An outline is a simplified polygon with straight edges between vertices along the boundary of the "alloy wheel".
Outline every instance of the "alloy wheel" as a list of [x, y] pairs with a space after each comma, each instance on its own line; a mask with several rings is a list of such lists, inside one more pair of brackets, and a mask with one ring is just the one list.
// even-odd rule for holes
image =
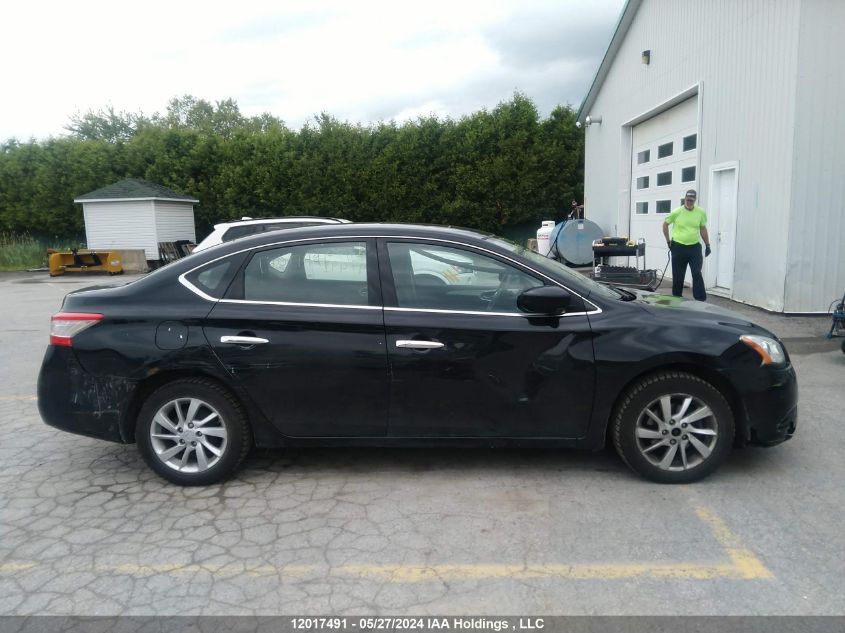
[[215, 408], [199, 398], [178, 398], [170, 401], [161, 406], [153, 417], [149, 432], [152, 449], [161, 462], [174, 470], [185, 473], [200, 473], [206, 471], [216, 465], [223, 455], [227, 447], [228, 433], [225, 421]]
[[673, 393], [664, 395], [656, 399], [643, 409], [636, 422], [635, 431], [637, 447], [644, 458], [654, 466], [666, 471], [683, 471], [698, 467], [710, 458], [717, 444], [719, 437], [718, 424], [714, 413], [708, 405], [697, 397], [683, 393]]

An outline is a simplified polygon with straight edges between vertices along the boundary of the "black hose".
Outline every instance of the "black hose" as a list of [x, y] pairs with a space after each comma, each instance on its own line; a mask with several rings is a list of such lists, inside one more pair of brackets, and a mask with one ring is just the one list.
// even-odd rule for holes
[[670, 248], [667, 252], [667, 262], [662, 273], [660, 280], [657, 285], [656, 289], [660, 289], [659, 288], [662, 284], [671, 259], [671, 250]]

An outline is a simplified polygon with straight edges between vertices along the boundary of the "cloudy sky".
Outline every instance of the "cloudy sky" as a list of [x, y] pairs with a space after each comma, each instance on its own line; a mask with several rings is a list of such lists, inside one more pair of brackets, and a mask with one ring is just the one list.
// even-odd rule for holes
[[164, 111], [170, 97], [187, 94], [213, 101], [232, 97], [246, 116], [269, 112], [296, 128], [323, 110], [341, 119], [362, 123], [394, 119], [399, 121], [427, 114], [456, 117], [508, 99], [517, 89], [533, 99], [544, 115], [558, 103], [580, 104], [609, 41], [625, 0], [518, 0], [393, 2], [347, 1], [187, 2], [183, 0], [131, 2], [48, 2], [35, 0], [3, 2], [0, 8], [0, 54], [3, 97], [0, 101], [0, 139], [57, 136], [74, 112], [105, 107], [148, 114]]

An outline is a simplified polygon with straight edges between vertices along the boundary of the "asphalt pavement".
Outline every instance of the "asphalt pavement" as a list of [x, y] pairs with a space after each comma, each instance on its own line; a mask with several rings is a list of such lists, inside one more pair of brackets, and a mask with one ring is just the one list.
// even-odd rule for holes
[[0, 274], [4, 327], [0, 332], [0, 429], [0, 614], [146, 615], [400, 614], [552, 614], [745, 615], [845, 613], [845, 459], [845, 359], [838, 342], [822, 338], [830, 323], [825, 317], [783, 317], [714, 297], [710, 299], [747, 314], [784, 339], [798, 372], [801, 398], [797, 436], [777, 448], [736, 450], [716, 475], [691, 486], [661, 486], [636, 478], [614, 454], [553, 450], [450, 450], [306, 449], [253, 451], [235, 480], [207, 488], [179, 488], [159, 480], [143, 464], [135, 449], [58, 432], [39, 421], [35, 396], [36, 376], [48, 340], [49, 318], [69, 290], [97, 283], [122, 283], [126, 278], [70, 277], [51, 279], [42, 273]]

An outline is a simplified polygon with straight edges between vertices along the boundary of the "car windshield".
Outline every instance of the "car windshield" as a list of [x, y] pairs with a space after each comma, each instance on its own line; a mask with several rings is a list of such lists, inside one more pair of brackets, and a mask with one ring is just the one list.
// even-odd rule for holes
[[486, 240], [510, 251], [526, 259], [541, 272], [571, 280], [574, 285], [588, 290], [587, 297], [595, 295], [607, 299], [625, 299], [626, 295], [621, 291], [599, 283], [579, 273], [558, 261], [540, 254], [513, 242], [496, 236], [486, 236]]

